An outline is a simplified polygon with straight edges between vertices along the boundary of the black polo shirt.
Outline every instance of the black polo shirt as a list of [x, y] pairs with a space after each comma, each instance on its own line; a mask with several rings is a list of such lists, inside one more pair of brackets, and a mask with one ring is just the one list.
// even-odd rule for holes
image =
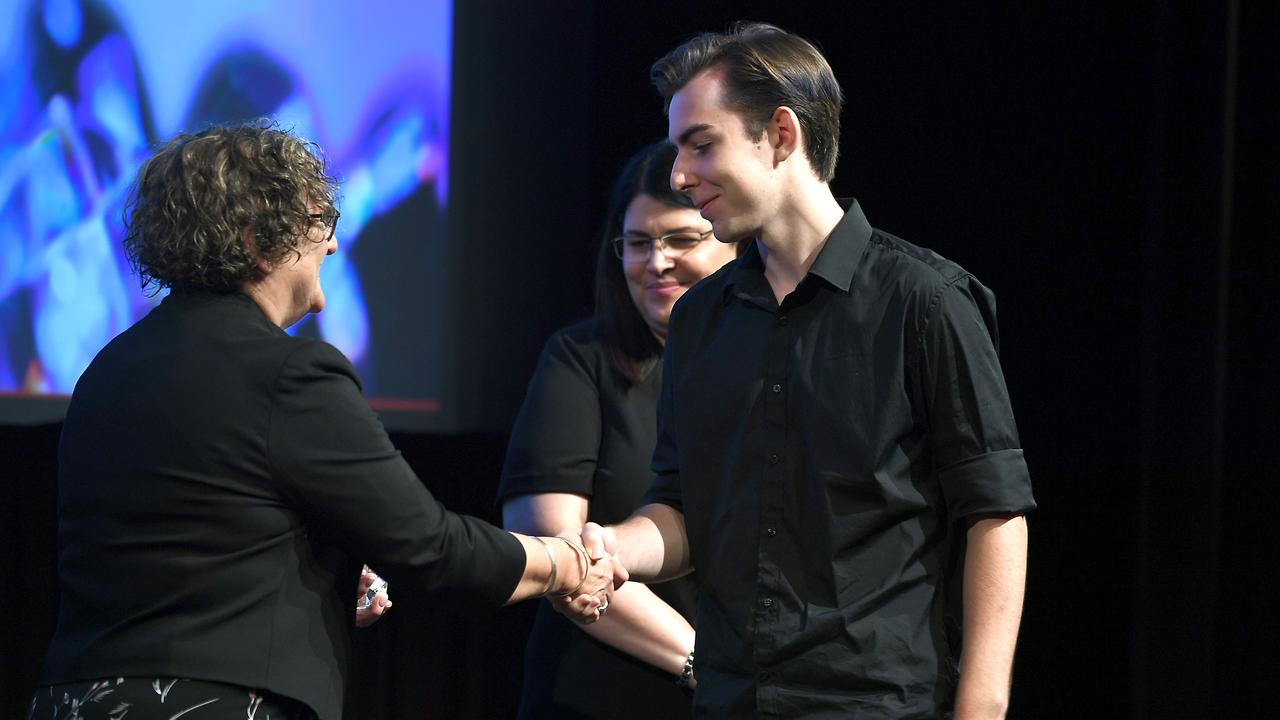
[[688, 292], [675, 307], [666, 342], [653, 470], [659, 475], [647, 498], [683, 511], [700, 590], [697, 618], [696, 715], [714, 717], [934, 718], [952, 705], [959, 649], [959, 584], [966, 515], [1030, 511], [1035, 505], [998, 357], [994, 294], [958, 265], [870, 226], [855, 200], [851, 202], [798, 288], [777, 305], [756, 247]]

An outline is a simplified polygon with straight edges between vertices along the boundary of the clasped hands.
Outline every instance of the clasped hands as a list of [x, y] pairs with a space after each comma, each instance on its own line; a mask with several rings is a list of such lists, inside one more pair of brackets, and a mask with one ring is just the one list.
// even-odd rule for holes
[[612, 530], [589, 521], [581, 530], [564, 530], [556, 536], [581, 545], [590, 560], [587, 576], [578, 591], [569, 595], [552, 598], [552, 608], [579, 624], [590, 624], [596, 622], [607, 611], [613, 592], [628, 580], [628, 573], [616, 556], [616, 538]]

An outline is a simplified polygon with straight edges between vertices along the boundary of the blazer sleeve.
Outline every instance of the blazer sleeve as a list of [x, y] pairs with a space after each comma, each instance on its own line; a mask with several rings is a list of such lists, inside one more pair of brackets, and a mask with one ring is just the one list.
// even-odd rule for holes
[[454, 514], [437, 502], [391, 443], [377, 417], [363, 398], [354, 368], [342, 354], [325, 342], [305, 342], [292, 352], [280, 369], [269, 429], [268, 446], [272, 474], [282, 492], [308, 524], [357, 559], [367, 563], [392, 582], [470, 605], [499, 606], [509, 597], [525, 570], [525, 552], [515, 537], [476, 518]]

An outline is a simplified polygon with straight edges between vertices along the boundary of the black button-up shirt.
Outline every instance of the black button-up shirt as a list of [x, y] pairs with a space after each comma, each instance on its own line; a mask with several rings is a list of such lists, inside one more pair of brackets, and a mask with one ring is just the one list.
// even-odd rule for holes
[[701, 591], [697, 615], [697, 715], [713, 717], [933, 718], [952, 705], [959, 649], [958, 584], [966, 515], [1026, 512], [1035, 506], [998, 357], [994, 295], [971, 275], [934, 253], [872, 228], [853, 200], [802, 282], [778, 305], [756, 247], [688, 292], [675, 308], [666, 340], [658, 442], [652, 467], [659, 475], [647, 498], [682, 510]]

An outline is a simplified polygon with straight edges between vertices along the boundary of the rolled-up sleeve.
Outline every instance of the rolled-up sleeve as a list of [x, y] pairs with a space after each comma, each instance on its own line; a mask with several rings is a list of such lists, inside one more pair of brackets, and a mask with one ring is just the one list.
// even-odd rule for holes
[[374, 567], [391, 582], [418, 589], [438, 598], [473, 605], [498, 607], [505, 602], [524, 572], [525, 555], [520, 542], [509, 534], [478, 519], [449, 512], [428, 491], [389, 440], [381, 424], [361, 394], [355, 373], [348, 360], [333, 347], [319, 341], [302, 344], [281, 367], [269, 432], [271, 470], [281, 492], [303, 517], [306, 523], [357, 559]]
[[998, 358], [998, 337], [994, 294], [971, 276], [964, 275], [937, 288], [929, 300], [921, 330], [919, 378], [924, 394], [935, 475], [951, 517], [957, 519], [977, 513], [1023, 513], [1035, 508], [1029, 473], [1022, 451], [1010, 400]]

